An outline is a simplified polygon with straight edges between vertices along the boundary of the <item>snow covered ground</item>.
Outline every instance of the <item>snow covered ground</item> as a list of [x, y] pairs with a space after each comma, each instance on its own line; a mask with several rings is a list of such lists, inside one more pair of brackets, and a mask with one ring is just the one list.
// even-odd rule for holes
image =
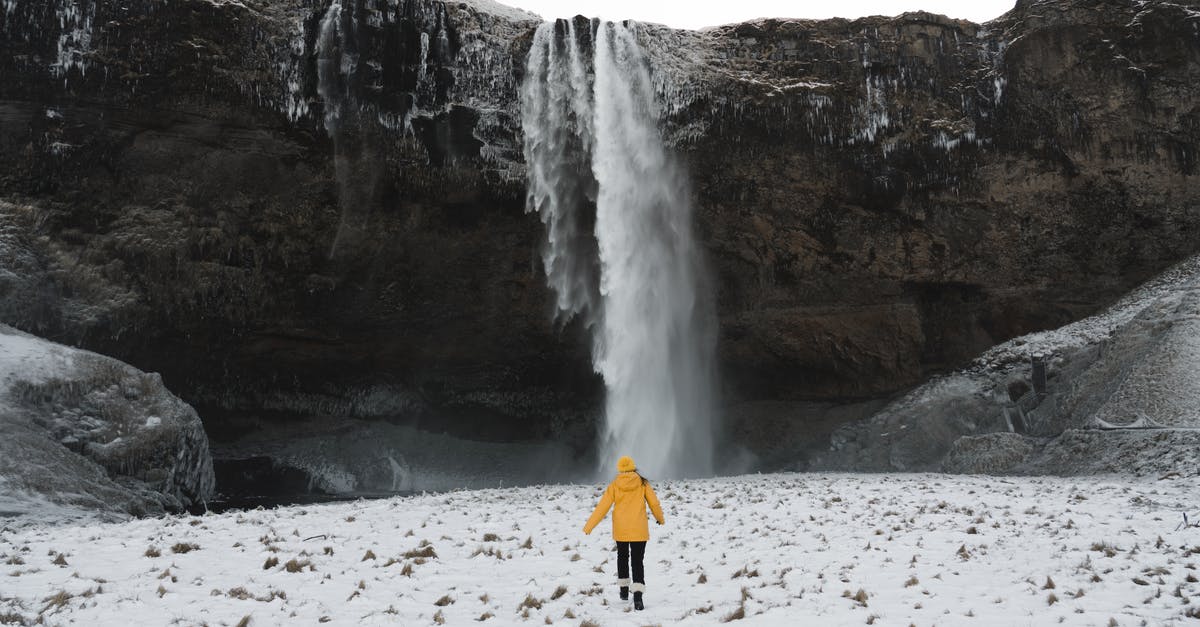
[[647, 610], [639, 613], [616, 597], [613, 546], [606, 523], [589, 537], [580, 532], [602, 486], [563, 485], [471, 491], [347, 503], [59, 527], [8, 522], [0, 535], [0, 623], [186, 625], [287, 624], [514, 624], [615, 625], [743, 623], [765, 625], [1156, 625], [1194, 622], [1186, 616], [1200, 612], [1200, 528], [1176, 529], [1187, 507], [1200, 518], [1195, 479], [1033, 478], [935, 475], [782, 474], [657, 483], [668, 524], [653, 528], [647, 555]]

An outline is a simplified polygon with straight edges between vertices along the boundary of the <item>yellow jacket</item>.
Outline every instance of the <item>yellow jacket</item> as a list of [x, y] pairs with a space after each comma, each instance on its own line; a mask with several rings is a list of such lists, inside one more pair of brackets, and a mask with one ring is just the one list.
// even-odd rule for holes
[[647, 503], [658, 524], [663, 524], [664, 519], [660, 504], [651, 486], [635, 472], [620, 472], [614, 481], [610, 483], [584, 528], [585, 534], [589, 534], [606, 515], [609, 509], [613, 507], [613, 536], [616, 541], [627, 542], [643, 542], [649, 540], [648, 519], [646, 513]]

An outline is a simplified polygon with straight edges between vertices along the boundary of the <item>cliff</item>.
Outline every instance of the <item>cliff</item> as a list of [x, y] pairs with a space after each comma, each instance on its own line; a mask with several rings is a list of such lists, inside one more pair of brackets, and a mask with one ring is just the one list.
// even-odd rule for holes
[[[586, 448], [601, 394], [579, 324], [556, 325], [540, 265], [538, 218], [526, 213], [518, 91], [537, 18], [487, 1], [353, 0], [333, 12], [325, 2], [247, 0], [4, 0], [0, 19], [0, 322], [111, 355], [162, 374], [169, 387], [196, 406], [215, 437], [229, 437], [273, 417], [316, 415], [403, 419], [426, 429], [504, 440], [552, 438]], [[983, 26], [923, 13], [848, 21], [764, 20], [694, 32], [644, 25], [637, 29], [661, 97], [663, 134], [688, 162], [703, 240], [716, 281], [724, 399], [737, 436], [758, 451], [794, 448], [1005, 339], [1078, 320], [1197, 249], [1196, 155], [1200, 144], [1200, 12], [1194, 2], [1021, 1], [1010, 13]]]

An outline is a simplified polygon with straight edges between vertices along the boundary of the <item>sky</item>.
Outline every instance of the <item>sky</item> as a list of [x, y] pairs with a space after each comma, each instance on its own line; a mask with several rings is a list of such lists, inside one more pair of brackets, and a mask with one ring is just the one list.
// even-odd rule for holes
[[891, 0], [845, 0], [831, 1], [741, 0], [730, 1], [692, 0], [499, 0], [505, 4], [520, 7], [541, 15], [545, 18], [568, 17], [578, 14], [609, 19], [633, 19], [644, 22], [662, 23], [677, 28], [699, 28], [765, 17], [819, 18], [842, 17], [852, 18], [873, 15], [896, 15], [908, 11], [922, 10], [977, 22], [983, 22], [999, 16], [1013, 7], [1015, 0]]

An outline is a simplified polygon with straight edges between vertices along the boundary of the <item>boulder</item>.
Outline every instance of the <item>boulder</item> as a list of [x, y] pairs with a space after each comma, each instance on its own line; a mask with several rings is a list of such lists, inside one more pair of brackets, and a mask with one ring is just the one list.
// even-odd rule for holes
[[44, 514], [59, 518], [65, 513], [113, 517], [160, 514], [202, 504], [213, 497], [214, 477], [207, 436], [195, 411], [164, 387], [160, 375], [145, 373], [110, 358], [43, 340], [0, 324], [0, 515], [38, 518]]

